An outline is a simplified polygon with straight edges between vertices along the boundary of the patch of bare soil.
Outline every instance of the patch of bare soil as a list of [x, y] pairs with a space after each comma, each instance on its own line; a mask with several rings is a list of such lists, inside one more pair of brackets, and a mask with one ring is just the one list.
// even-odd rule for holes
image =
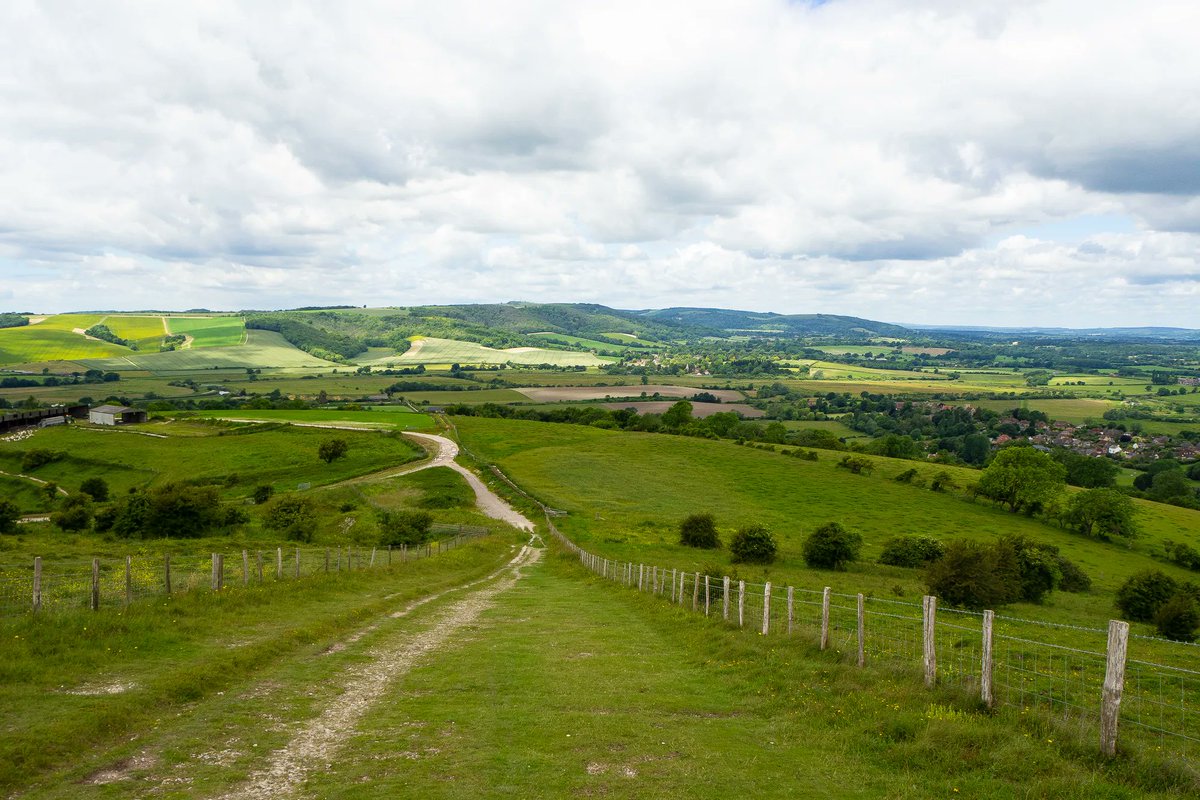
[[[409, 672], [421, 659], [434, 653], [463, 628], [474, 623], [498, 595], [514, 586], [522, 576], [524, 569], [540, 560], [543, 551], [526, 546], [521, 549], [508, 566], [488, 578], [471, 584], [487, 582], [485, 586], [469, 594], [437, 615], [429, 628], [391, 644], [381, 646], [372, 651], [370, 662], [347, 668], [343, 693], [317, 717], [305, 724], [287, 745], [271, 754], [268, 763], [250, 776], [245, 783], [221, 797], [230, 800], [254, 800], [283, 797], [294, 793], [306, 780], [311, 770], [332, 762], [335, 753], [355, 732], [357, 723], [385, 693], [391, 683]], [[409, 610], [433, 598], [428, 598], [410, 606]]]

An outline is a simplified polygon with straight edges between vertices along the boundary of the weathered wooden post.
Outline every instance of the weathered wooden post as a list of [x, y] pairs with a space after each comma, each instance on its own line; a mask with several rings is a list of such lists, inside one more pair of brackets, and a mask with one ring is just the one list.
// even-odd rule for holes
[[94, 558], [92, 562], [92, 574], [91, 597], [90, 605], [92, 610], [98, 610], [100, 606], [100, 577], [99, 558]]
[[763, 609], [762, 632], [763, 635], [768, 635], [769, 631], [770, 621], [771, 589], [771, 585], [769, 581], [765, 583], [763, 603], [764, 607]]
[[644, 581], [644, 565], [639, 563], [638, 568], [638, 584], [637, 584], [639, 592], [643, 591]]
[[671, 592], [671, 602], [675, 604], [678, 592], [677, 591], [677, 568], [672, 568], [671, 581], [672, 585]]
[[727, 576], [723, 576], [723, 618], [725, 621], [729, 621], [730, 609], [730, 597], [731, 579]]
[[166, 595], [170, 595], [172, 591], [171, 580], [171, 560], [170, 555], [168, 552], [164, 557], [164, 569], [165, 591]]
[[994, 611], [986, 609], [983, 613], [982, 634], [982, 652], [981, 675], [980, 681], [981, 685], [981, 699], [987, 709], [993, 709], [995, 700], [994, 695], [993, 674], [994, 668], [993, 645]]
[[218, 590], [218, 553], [212, 553], [211, 556], [210, 581], [210, 588], [214, 591]]
[[35, 557], [34, 563], [33, 582], [32, 606], [34, 613], [40, 610], [42, 602], [42, 561], [41, 557]]
[[787, 634], [791, 635], [793, 631], [794, 615], [794, 587], [789, 586], [787, 590]]
[[376, 549], [377, 548], [373, 547], [371, 553], [368, 567], [373, 568], [376, 555]]
[[1117, 745], [1119, 713], [1123, 690], [1126, 662], [1129, 627], [1128, 623], [1112, 619], [1109, 624], [1107, 650], [1106, 673], [1103, 688], [1101, 718], [1101, 750], [1104, 756], [1115, 757]]
[[277, 580], [282, 579], [283, 572], [282, 571], [282, 548], [278, 546], [277, 551], [276, 578]]
[[830, 616], [831, 587], [824, 587], [822, 602], [822, 614], [820, 644], [820, 650], [824, 651], [828, 648], [829, 640]]
[[923, 601], [923, 648], [924, 682], [927, 687], [933, 687], [936, 682], [936, 605], [937, 599], [933, 596], [924, 596]]
[[858, 593], [857, 598], [857, 666], [862, 667], [865, 665], [865, 603], [863, 593]]
[[692, 610], [697, 612], [699, 605], [699, 597], [700, 573], [695, 571], [693, 578], [694, 578], [693, 585]]
[[705, 588], [705, 617], [709, 616], [710, 612], [711, 599], [710, 582], [710, 578], [707, 574], [704, 576]]
[[738, 627], [740, 628], [744, 627], [745, 584], [745, 580], [739, 580], [738, 589]]
[[248, 551], [243, 548], [242, 555], [242, 568], [243, 587], [248, 587], [249, 583], [249, 566]]

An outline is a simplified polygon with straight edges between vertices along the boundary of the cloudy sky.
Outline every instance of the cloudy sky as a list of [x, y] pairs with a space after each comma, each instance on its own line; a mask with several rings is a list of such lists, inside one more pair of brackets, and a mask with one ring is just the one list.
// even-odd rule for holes
[[7, 1], [0, 6], [0, 310], [284, 307], [314, 304], [379, 305], [523, 300], [596, 302], [626, 308], [702, 305], [797, 313], [835, 313], [924, 324], [1200, 326], [1200, 3], [1191, 0], [963, 3], [952, 0], [835, 0], [818, 5], [780, 0], [589, 2], [115, 3]]

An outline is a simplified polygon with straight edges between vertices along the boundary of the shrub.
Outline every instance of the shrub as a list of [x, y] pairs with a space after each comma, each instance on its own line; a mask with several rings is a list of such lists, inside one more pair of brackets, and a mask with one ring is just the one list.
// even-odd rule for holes
[[930, 486], [931, 491], [942, 492], [955, 488], [955, 483], [953, 477], [949, 472], [943, 470], [935, 474], [932, 479]]
[[81, 483], [80, 491], [89, 495], [95, 502], [104, 502], [108, 500], [110, 492], [109, 487], [105, 480], [99, 477], [93, 477], [85, 480]]
[[869, 459], [859, 456], [845, 456], [838, 462], [837, 466], [848, 470], [854, 474], [862, 474], [869, 475], [873, 472], [874, 466], [873, 462]]
[[311, 542], [317, 526], [317, 515], [315, 505], [311, 500], [300, 495], [290, 494], [275, 498], [267, 507], [262, 525], [269, 530], [281, 533], [290, 541]]
[[942, 557], [945, 552], [945, 546], [939, 541], [930, 537], [914, 536], [903, 536], [890, 539], [884, 544], [883, 551], [878, 559], [878, 563], [905, 567], [921, 567]]
[[1138, 573], [1132, 576], [1118, 589], [1116, 597], [1116, 606], [1127, 619], [1138, 621], [1152, 621], [1159, 610], [1178, 590], [1177, 581], [1160, 571], [1152, 570]]
[[64, 500], [59, 510], [52, 514], [50, 518], [52, 523], [61, 530], [74, 532], [85, 530], [92, 525], [93, 511], [90, 498], [84, 494], [78, 494], [69, 497]]
[[1058, 566], [1061, 576], [1059, 587], [1062, 591], [1073, 593], [1084, 593], [1090, 591], [1092, 584], [1090, 577], [1076, 564], [1061, 556], [1056, 557]]
[[[1008, 583], [1004, 588], [1011, 599], [1039, 603], [1061, 582], [1061, 574], [1058, 564], [1058, 549], [1052, 546], [1039, 544], [1020, 536], [1004, 536], [996, 543], [998, 572], [1001, 577], [1008, 577]], [[1016, 565], [1015, 576], [1009, 577], [1004, 567], [1011, 563]]]
[[763, 524], [752, 524], [741, 528], [736, 533], [729, 544], [733, 562], [758, 563], [770, 563], [775, 560], [777, 551], [777, 544], [769, 529]]
[[996, 555], [993, 549], [965, 540], [957, 540], [949, 543], [942, 558], [929, 564], [926, 573], [927, 591], [949, 605], [977, 610], [1005, 604], [1008, 594], [996, 570]]
[[830, 522], [818, 528], [806, 538], [803, 547], [803, 556], [807, 565], [814, 568], [843, 569], [846, 564], [857, 559], [861, 548], [862, 538], [859, 534], [847, 530], [837, 522]]
[[911, 483], [918, 474], [918, 472], [915, 468], [911, 468], [899, 474], [894, 478], [895, 481], [903, 483]]
[[273, 486], [263, 484], [255, 487], [252, 492], [251, 497], [253, 501], [256, 505], [262, 505], [270, 500], [274, 493]]
[[345, 439], [337, 438], [322, 441], [318, 448], [318, 454], [319, 458], [329, 464], [336, 460], [344, 457], [348, 451], [349, 445]]
[[18, 525], [17, 521], [20, 517], [20, 508], [13, 503], [7, 500], [0, 499], [0, 534], [6, 534], [15, 533]]
[[711, 549], [720, 547], [719, 535], [716, 528], [715, 517], [710, 513], [698, 513], [687, 516], [679, 525], [680, 539], [680, 544], [691, 547]]
[[35, 448], [25, 452], [22, 458], [21, 468], [23, 472], [29, 472], [54, 461], [60, 458], [62, 454], [51, 450]]
[[392, 511], [382, 510], [377, 513], [380, 532], [380, 544], [397, 546], [402, 545], [412, 546], [421, 544], [429, 540], [433, 521], [433, 516], [426, 512], [416, 511]]
[[1193, 594], [1184, 590], [1176, 593], [1162, 605], [1154, 615], [1154, 623], [1159, 633], [1166, 638], [1176, 641], [1191, 642], [1195, 640], [1197, 628], [1200, 628], [1200, 609]]

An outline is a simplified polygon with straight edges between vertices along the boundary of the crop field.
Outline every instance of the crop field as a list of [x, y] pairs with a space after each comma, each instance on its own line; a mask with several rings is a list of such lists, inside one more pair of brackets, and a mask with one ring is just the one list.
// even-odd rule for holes
[[366, 429], [409, 430], [432, 430], [435, 426], [433, 419], [428, 415], [386, 407], [361, 411], [347, 411], [322, 409], [310, 410], [260, 410], [206, 411], [194, 412], [197, 417], [311, 424], [357, 426]]
[[[763, 411], [747, 404], [735, 403], [694, 403], [691, 415], [698, 418], [704, 418], [718, 413], [729, 412], [737, 413], [746, 418], [758, 418], [764, 415]], [[673, 406], [676, 401], [620, 401], [601, 403], [603, 407], [613, 410], [633, 408], [640, 414], [663, 414]]]
[[471, 391], [422, 391], [402, 392], [397, 395], [414, 404], [441, 406], [453, 404], [472, 405], [486, 403], [526, 403], [529, 399], [515, 389], [484, 389]]
[[780, 422], [787, 430], [822, 430], [830, 432], [840, 438], [852, 439], [867, 438], [864, 434], [851, 428], [839, 420], [832, 419], [828, 420], [787, 420]]
[[101, 324], [105, 325], [117, 336], [131, 342], [141, 349], [156, 352], [166, 334], [166, 327], [162, 316], [142, 316], [108, 315], [101, 320]]
[[144, 370], [159, 374], [181, 373], [217, 369], [272, 368], [279, 369], [329, 369], [338, 365], [315, 357], [293, 346], [277, 333], [264, 330], [247, 330], [247, 344], [237, 346], [194, 348], [167, 352], [133, 353], [120, 349], [128, 354], [120, 358], [94, 359], [79, 359], [87, 367], [113, 371]]
[[[122, 374], [122, 379], [115, 383], [101, 383], [32, 387], [21, 387], [0, 389], [0, 397], [16, 402], [32, 396], [44, 403], [72, 403], [84, 397], [89, 397], [98, 401], [113, 394], [127, 396], [141, 396], [151, 391], [161, 397], [179, 397], [191, 395], [191, 390], [186, 387], [169, 386], [165, 380], [145, 377], [128, 377]], [[73, 371], [84, 371], [84, 367], [77, 365]], [[210, 381], [212, 376], [206, 376]]]
[[1000, 412], [1008, 411], [1016, 407], [1032, 409], [1045, 412], [1051, 419], [1060, 420], [1077, 424], [1081, 423], [1086, 419], [1101, 419], [1104, 412], [1112, 408], [1118, 407], [1120, 403], [1113, 401], [1085, 398], [1071, 398], [1073, 399], [985, 400], [972, 401], [972, 405]]
[[892, 370], [843, 364], [825, 361], [799, 361], [790, 363], [808, 367], [811, 380], [846, 380], [860, 378], [872, 381], [940, 381], [950, 380], [944, 374], [927, 371]]
[[[822, 450], [814, 463], [748, 447], [662, 435], [613, 432], [584, 427], [465, 417], [454, 419], [463, 441], [548, 505], [569, 512], [558, 526], [589, 550], [617, 559], [757, 577], [800, 585], [832, 586], [838, 591], [919, 597], [922, 589], [918, 571], [874, 565], [884, 540], [897, 535], [928, 535], [940, 539], [967, 538], [986, 542], [1003, 533], [1020, 534], [1056, 545], [1093, 578], [1096, 595], [1054, 594], [1043, 606], [1013, 606], [1022, 615], [1070, 623], [1077, 620], [1104, 625], [1111, 614], [1111, 592], [1133, 572], [1158, 568], [1185, 581], [1191, 573], [1151, 558], [1146, 551], [1165, 538], [1179, 540], [1200, 529], [1200, 512], [1137, 500], [1144, 535], [1131, 549], [1123, 544], [1096, 542], [983, 502], [973, 502], [957, 492], [938, 493], [891, 479], [911, 467], [926, 478], [945, 468], [960, 487], [976, 483], [980, 472], [871, 456], [877, 467], [872, 476], [854, 475], [836, 467], [839, 454]], [[767, 571], [730, 564], [727, 551], [697, 551], [677, 545], [676, 525], [687, 514], [704, 509], [715, 514], [724, 537], [741, 525], [759, 521], [770, 526], [780, 541], [780, 560]], [[800, 542], [814, 527], [829, 521], [838, 521], [864, 536], [863, 560], [842, 573], [808, 570], [800, 555]]]
[[0, 329], [0, 364], [23, 364], [52, 361], [65, 361], [90, 358], [102, 358], [130, 352], [127, 348], [101, 341], [87, 338], [61, 326], [67, 325], [89, 327], [99, 321], [100, 317], [85, 317], [74, 316], [64, 322], [61, 317], [50, 318], [39, 324], [14, 328]]
[[[400, 465], [419, 457], [424, 452], [401, 437], [388, 437], [375, 432], [333, 431], [299, 427], [237, 426], [180, 421], [140, 425], [116, 430], [84, 425], [63, 426], [41, 430], [23, 442], [0, 442], [0, 471], [20, 473], [23, 452], [35, 448], [59, 451], [62, 457], [33, 471], [32, 476], [55, 482], [73, 493], [85, 478], [100, 477], [108, 482], [114, 493], [176, 481], [214, 482], [229, 497], [246, 497], [255, 485], [266, 484], [280, 490], [294, 489], [303, 482], [317, 486]], [[350, 446], [346, 456], [328, 465], [316, 457], [319, 443], [334, 436], [348, 440]], [[143, 433], [154, 433], [167, 438], [147, 436]]]
[[172, 316], [167, 318], [167, 323], [172, 334], [192, 336], [191, 348], [235, 346], [247, 343], [247, 332], [243, 318], [230, 316], [214, 317], [194, 317]]
[[414, 340], [409, 350], [402, 354], [371, 359], [369, 363], [376, 364], [390, 363], [400, 367], [419, 364], [503, 364], [508, 362], [533, 365], [546, 363], [558, 366], [596, 366], [615, 360], [586, 352], [566, 351], [537, 348], [516, 348], [501, 350], [486, 347], [477, 343], [435, 338], [419, 338]]
[[562, 402], [604, 400], [613, 397], [642, 397], [648, 399], [655, 394], [671, 398], [688, 398], [702, 391], [706, 391], [725, 403], [743, 401], [746, 397], [742, 392], [734, 390], [700, 390], [693, 387], [651, 384], [647, 385], [636, 384], [628, 387], [567, 387], [521, 388], [516, 390], [530, 400], [537, 402]]

